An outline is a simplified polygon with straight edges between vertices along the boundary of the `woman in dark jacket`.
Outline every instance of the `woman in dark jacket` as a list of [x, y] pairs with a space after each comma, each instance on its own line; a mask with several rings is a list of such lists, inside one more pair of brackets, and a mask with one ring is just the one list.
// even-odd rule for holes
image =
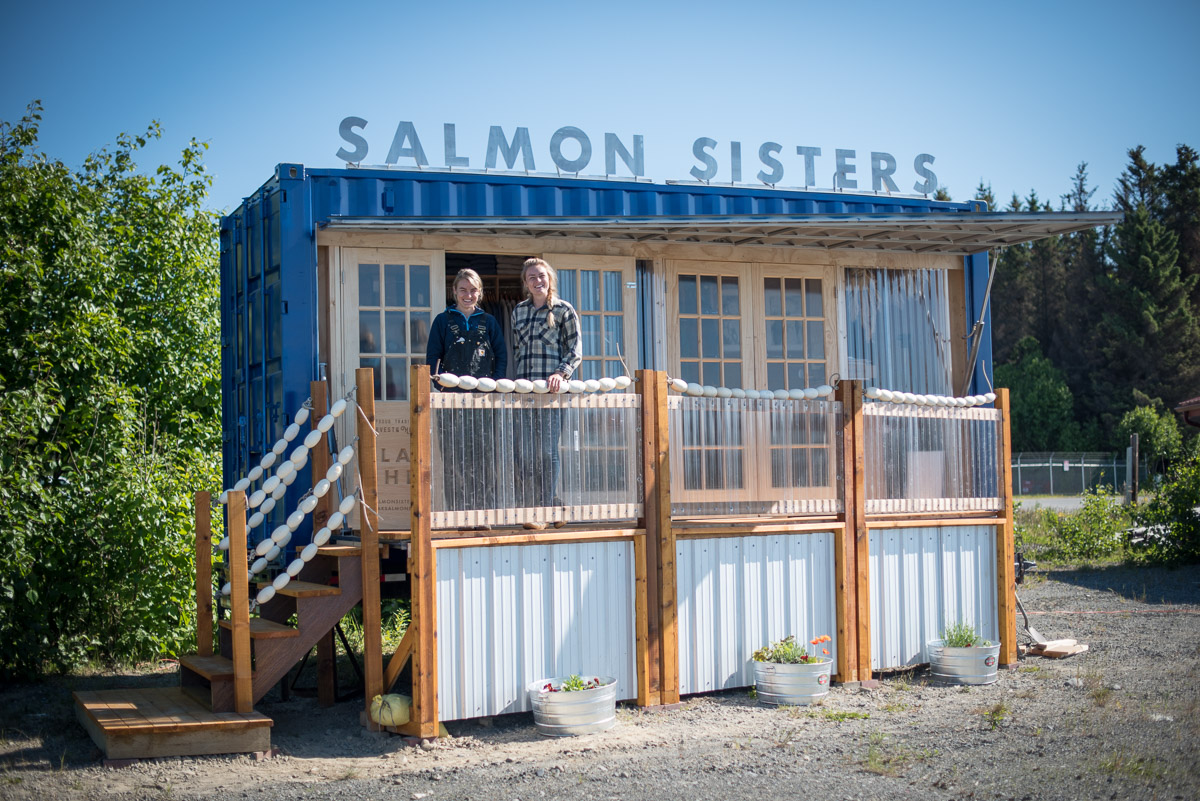
[[[482, 281], [474, 270], [464, 269], [457, 273], [453, 286], [455, 302], [435, 318], [428, 341], [426, 359], [432, 374], [451, 373], [457, 376], [487, 377], [497, 380], [505, 377], [507, 369], [507, 353], [502, 330], [497, 320], [479, 307], [483, 297]], [[495, 423], [492, 412], [477, 409], [461, 410], [440, 409], [436, 415], [442, 458], [444, 509], [448, 511], [487, 509], [496, 509], [496, 484]], [[442, 388], [435, 384], [441, 391], [460, 391]]]

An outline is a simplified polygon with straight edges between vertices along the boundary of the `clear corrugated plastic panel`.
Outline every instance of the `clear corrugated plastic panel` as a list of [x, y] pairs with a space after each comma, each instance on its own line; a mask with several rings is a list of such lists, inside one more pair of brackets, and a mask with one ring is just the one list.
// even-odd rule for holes
[[516, 525], [532, 522], [579, 522], [635, 519], [641, 515], [640, 396], [628, 394], [538, 395], [435, 392], [431, 396], [433, 446], [432, 525], [437, 528]]
[[846, 269], [845, 309], [847, 326], [847, 379], [863, 380], [865, 386], [918, 393], [947, 395], [951, 393], [952, 359], [946, 272], [941, 270]]
[[868, 513], [905, 512], [978, 511], [1002, 509], [999, 487], [999, 447], [1001, 432], [1000, 411], [988, 408], [953, 408], [867, 402], [864, 406], [864, 446], [866, 509]]
[[840, 419], [841, 403], [818, 400], [791, 401], [708, 398], [673, 396], [668, 399], [672, 514], [683, 516], [708, 516], [758, 514], [826, 514], [840, 512], [842, 492]]

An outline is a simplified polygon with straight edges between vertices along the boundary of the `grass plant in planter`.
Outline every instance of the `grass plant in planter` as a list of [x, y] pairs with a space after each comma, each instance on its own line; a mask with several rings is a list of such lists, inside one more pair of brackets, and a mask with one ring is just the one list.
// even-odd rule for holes
[[569, 736], [595, 733], [607, 730], [615, 724], [616, 678], [606, 676], [582, 677], [577, 674], [566, 677], [541, 679], [530, 684], [527, 689], [533, 709], [535, 725], [540, 733], [547, 736]]
[[943, 683], [965, 685], [984, 685], [996, 682], [998, 678], [998, 660], [1000, 645], [981, 638], [969, 623], [958, 622], [948, 626], [942, 633], [942, 638], [928, 641], [926, 651], [929, 659], [931, 675], [935, 680]]
[[753, 653], [755, 682], [758, 700], [765, 704], [784, 705], [807, 705], [824, 697], [829, 691], [832, 663], [827, 647], [822, 649], [822, 654], [816, 654], [816, 648], [832, 640], [828, 635], [823, 635], [812, 640], [813, 654], [809, 653], [805, 647], [796, 643], [793, 634]]

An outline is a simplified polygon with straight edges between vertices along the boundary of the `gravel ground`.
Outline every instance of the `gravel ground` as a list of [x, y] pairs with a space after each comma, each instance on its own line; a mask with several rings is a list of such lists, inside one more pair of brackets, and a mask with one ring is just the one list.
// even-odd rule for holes
[[453, 737], [416, 747], [393, 735], [368, 733], [358, 725], [359, 702], [349, 701], [323, 711], [311, 699], [265, 702], [258, 709], [275, 720], [272, 741], [282, 754], [264, 761], [228, 756], [147, 760], [125, 768], [107, 768], [86, 733], [73, 719], [71, 689], [174, 683], [174, 673], [69, 678], [39, 685], [0, 687], [0, 799], [248, 798], [263, 801], [290, 799], [679, 799], [776, 798], [801, 793], [839, 799], [1200, 799], [1200, 570], [1114, 568], [1100, 571], [1064, 571], [1034, 576], [1019, 590], [1035, 628], [1049, 638], [1071, 637], [1090, 645], [1089, 652], [1059, 661], [1028, 656], [992, 686], [967, 688], [929, 686], [924, 669], [884, 676], [876, 689], [835, 687], [822, 704], [804, 708], [761, 707], [744, 691], [692, 697], [677, 708], [654, 712], [619, 709], [617, 727], [603, 734], [558, 740], [538, 737], [529, 714], [447, 725]]

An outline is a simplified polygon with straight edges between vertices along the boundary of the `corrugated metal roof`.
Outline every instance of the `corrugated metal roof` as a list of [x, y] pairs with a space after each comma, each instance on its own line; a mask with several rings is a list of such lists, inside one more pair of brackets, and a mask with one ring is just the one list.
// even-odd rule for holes
[[546, 241], [571, 237], [623, 243], [664, 242], [764, 247], [836, 249], [965, 255], [1119, 222], [1118, 212], [1054, 213], [913, 213], [849, 215], [781, 215], [634, 217], [450, 217], [428, 218], [368, 217], [332, 217], [322, 226], [334, 230], [383, 230], [402, 233], [448, 234], [458, 236], [514, 236]]

